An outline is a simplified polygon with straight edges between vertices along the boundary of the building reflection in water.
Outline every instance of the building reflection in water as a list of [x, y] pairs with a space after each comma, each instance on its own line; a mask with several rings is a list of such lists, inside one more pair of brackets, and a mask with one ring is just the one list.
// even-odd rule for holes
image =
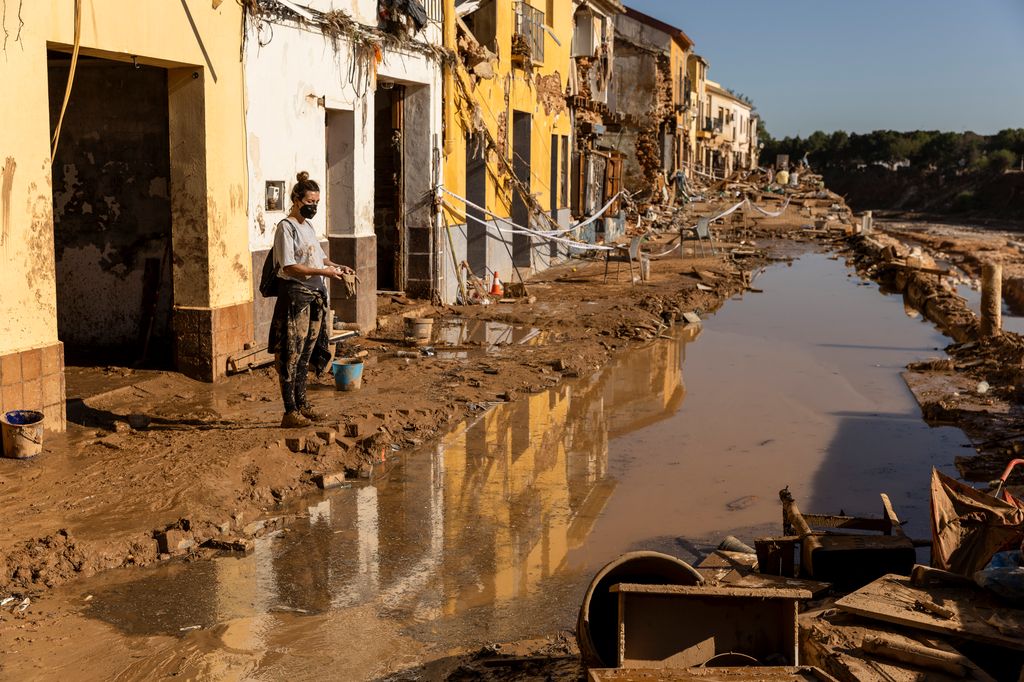
[[[540, 582], [565, 569], [569, 551], [582, 546], [616, 486], [609, 472], [609, 440], [671, 416], [679, 407], [684, 395], [681, 371], [685, 343], [696, 334], [683, 331], [671, 341], [660, 341], [626, 355], [605, 372], [494, 407], [476, 421], [456, 429], [429, 450], [416, 452], [367, 485], [339, 491], [308, 506], [308, 523], [293, 525], [286, 533], [258, 540], [255, 552], [244, 558], [224, 558], [213, 562], [214, 587], [207, 578], [190, 581], [193, 589], [207, 593], [184, 598], [212, 605], [208, 620], [223, 622], [235, 619], [231, 639], [245, 648], [258, 648], [266, 620], [258, 616], [273, 612], [320, 613], [373, 602], [388, 616], [409, 621], [430, 621], [478, 607], [500, 608], [512, 600], [533, 594]], [[190, 588], [187, 582], [177, 587], [177, 597]], [[163, 620], [176, 620], [173, 613], [161, 612]]]

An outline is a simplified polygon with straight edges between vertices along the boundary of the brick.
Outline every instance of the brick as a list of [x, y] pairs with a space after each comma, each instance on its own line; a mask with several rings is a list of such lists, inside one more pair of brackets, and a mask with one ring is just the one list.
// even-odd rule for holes
[[21, 364], [21, 353], [16, 353], [0, 357], [0, 381], [2, 386], [7, 386], [20, 385], [22, 381]]
[[325, 444], [322, 440], [316, 439], [307, 439], [303, 451], [307, 454], [314, 456], [318, 456], [324, 451]]
[[306, 446], [306, 437], [290, 437], [285, 439], [285, 446], [291, 451], [295, 453], [299, 453], [304, 451]]
[[337, 432], [333, 430], [321, 430], [316, 432], [317, 437], [321, 439], [326, 445], [334, 444], [337, 434]]
[[22, 380], [26, 382], [36, 380], [41, 376], [42, 364], [42, 353], [41, 349], [35, 349], [26, 351], [21, 354]]
[[165, 553], [173, 554], [185, 552], [193, 547], [195, 543], [190, 534], [184, 531], [176, 529], [169, 530], [157, 533], [157, 540], [160, 552]]
[[346, 476], [343, 470], [342, 472], [325, 474], [318, 474], [314, 476], [314, 480], [320, 489], [328, 489], [343, 486], [346, 482]]
[[205, 542], [203, 546], [218, 550], [248, 553], [254, 550], [254, 540], [247, 538], [228, 539], [214, 538]]

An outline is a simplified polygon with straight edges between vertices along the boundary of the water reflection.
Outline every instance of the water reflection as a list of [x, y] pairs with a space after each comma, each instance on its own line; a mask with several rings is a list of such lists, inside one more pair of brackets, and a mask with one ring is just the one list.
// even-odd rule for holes
[[261, 538], [250, 556], [167, 566], [148, 572], [144, 579], [113, 587], [98, 597], [91, 613], [127, 632], [143, 634], [178, 633], [184, 628], [232, 621], [231, 637], [246, 648], [259, 647], [268, 614], [316, 614], [373, 603], [382, 616], [412, 624], [427, 622], [484, 607], [497, 613], [523, 597], [535, 595], [544, 581], [566, 570], [569, 551], [581, 547], [617, 485], [609, 473], [609, 440], [667, 418], [680, 407], [685, 393], [681, 373], [685, 343], [696, 337], [700, 327], [688, 327], [669, 341], [660, 341], [626, 356], [608, 371], [495, 407], [477, 420], [455, 430], [431, 448], [416, 453], [362, 487], [345, 490], [309, 503], [305, 520], [272, 537]]

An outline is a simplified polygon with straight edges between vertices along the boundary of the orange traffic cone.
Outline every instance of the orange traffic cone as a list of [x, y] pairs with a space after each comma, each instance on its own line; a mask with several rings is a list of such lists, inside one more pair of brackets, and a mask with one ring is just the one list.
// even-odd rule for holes
[[495, 271], [489, 295], [499, 297], [503, 296], [503, 285], [500, 279], [497, 271]]

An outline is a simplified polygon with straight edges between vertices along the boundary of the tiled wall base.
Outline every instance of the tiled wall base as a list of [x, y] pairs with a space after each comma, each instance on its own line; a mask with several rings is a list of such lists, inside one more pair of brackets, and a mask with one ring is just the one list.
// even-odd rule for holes
[[65, 386], [64, 377], [64, 353], [63, 344], [59, 342], [52, 345], [11, 354], [0, 356], [0, 413], [18, 409], [41, 410], [46, 418], [45, 424], [48, 431], [61, 432], [66, 430]]
[[253, 308], [250, 302], [213, 309], [205, 308], [175, 307], [173, 322], [176, 339], [175, 346], [176, 368], [185, 375], [201, 381], [215, 381], [225, 376], [228, 356], [242, 351], [254, 341]]

